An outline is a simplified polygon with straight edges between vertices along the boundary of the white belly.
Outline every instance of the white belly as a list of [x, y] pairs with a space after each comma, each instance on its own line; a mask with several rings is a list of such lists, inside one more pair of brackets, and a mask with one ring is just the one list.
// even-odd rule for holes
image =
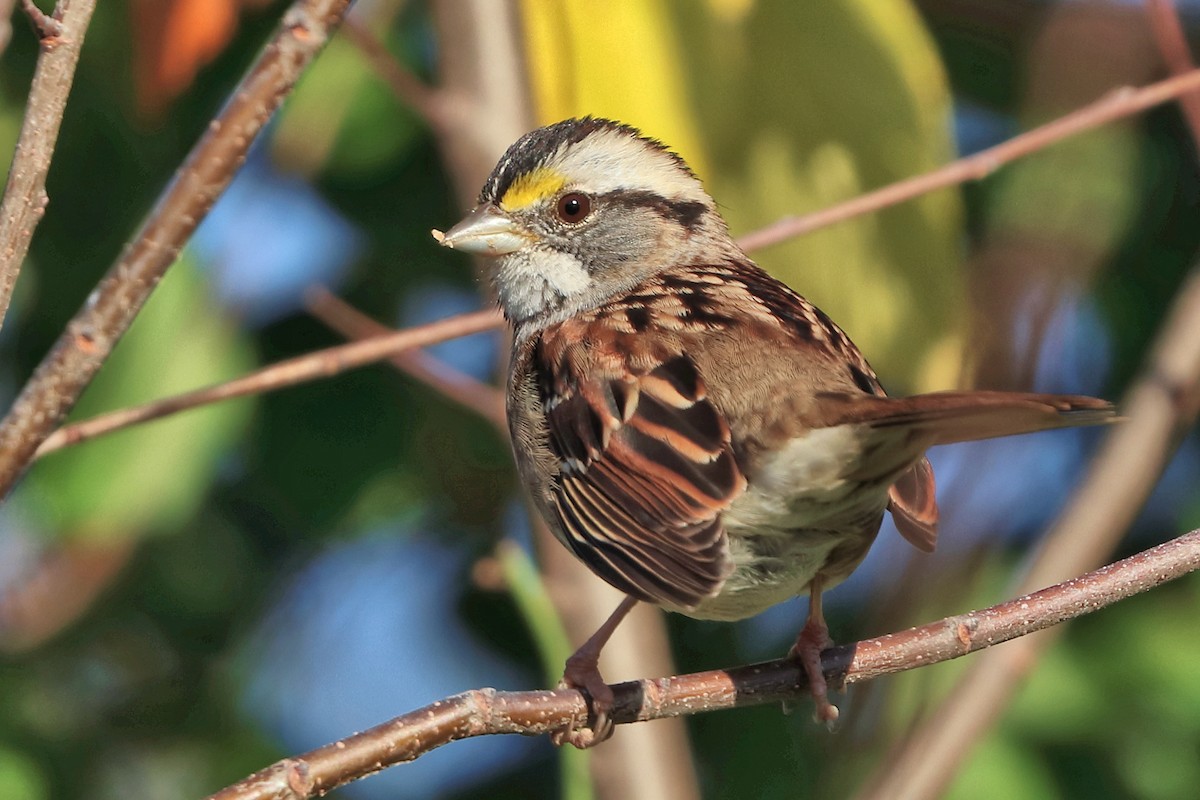
[[[887, 492], [896, 475], [888, 474], [867, 482], [846, 477], [859, 472], [863, 452], [862, 431], [851, 425], [815, 430], [792, 441], [765, 463], [748, 488], [721, 517], [729, 539], [734, 568], [719, 594], [682, 613], [698, 618], [732, 620], [750, 617], [806, 591], [814, 576], [823, 569], [835, 548], [860, 543], [863, 556], [878, 530], [887, 501]], [[851, 565], [825, 576], [824, 589], [842, 580], [857, 563], [855, 559]]]

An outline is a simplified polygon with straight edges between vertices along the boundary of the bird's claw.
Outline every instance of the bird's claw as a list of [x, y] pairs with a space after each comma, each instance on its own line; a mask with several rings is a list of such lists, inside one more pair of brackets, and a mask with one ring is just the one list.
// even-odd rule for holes
[[833, 644], [824, 625], [814, 624], [810, 621], [801, 632], [789, 653], [789, 657], [798, 661], [807, 676], [814, 703], [814, 721], [824, 724], [831, 729], [839, 716], [839, 709], [828, 700], [828, 686], [824, 674], [821, 656], [821, 652]]
[[586, 749], [601, 743], [612, 736], [615, 726], [610, 714], [615, 699], [613, 691], [602, 678], [595, 660], [572, 657], [567, 662], [559, 688], [570, 688], [583, 691], [588, 702], [588, 716], [584, 719], [577, 719], [567, 726], [551, 733], [551, 740], [554, 745], [570, 744], [578, 749]]

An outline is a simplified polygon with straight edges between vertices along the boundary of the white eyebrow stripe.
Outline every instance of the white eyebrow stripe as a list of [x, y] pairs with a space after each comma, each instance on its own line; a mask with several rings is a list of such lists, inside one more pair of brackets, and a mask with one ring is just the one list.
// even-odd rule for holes
[[579, 189], [598, 194], [619, 190], [646, 191], [674, 200], [691, 201], [711, 205], [711, 201], [698, 180], [690, 174], [669, 154], [658, 150], [651, 144], [618, 130], [599, 130], [581, 141], [561, 149], [550, 161], [554, 168], [569, 176], [569, 184]]

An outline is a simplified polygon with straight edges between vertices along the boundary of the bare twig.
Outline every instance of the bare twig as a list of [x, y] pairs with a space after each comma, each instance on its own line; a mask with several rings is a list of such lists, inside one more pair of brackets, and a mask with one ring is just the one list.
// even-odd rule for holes
[[61, 423], [130, 324], [187, 239], [234, 176], [249, 147], [302, 72], [319, 51], [351, 0], [297, 0], [284, 15], [278, 30], [186, 160], [131, 243], [95, 289], [28, 382], [0, 426], [0, 498], [6, 496], [45, 439]]
[[429, 125], [436, 128], [441, 124], [444, 113], [437, 90], [429, 86], [405, 67], [387, 48], [377, 35], [355, 16], [347, 16], [341, 29], [342, 34], [360, 50], [370, 67], [386, 84], [397, 98], [413, 110]]
[[[414, 349], [391, 355], [390, 361], [396, 367], [428, 385], [460, 405], [476, 413], [493, 424], [502, 435], [507, 435], [508, 431], [503, 394], [497, 389], [425, 353]], [[323, 288], [318, 287], [310, 290], [306, 299], [306, 307], [313, 316], [348, 339], [359, 340], [390, 334], [392, 330], [377, 322]]]
[[[1077, 574], [1101, 562], [1114, 547], [1153, 488], [1183, 435], [1195, 422], [1200, 406], [1200, 268], [1195, 270], [1178, 294], [1142, 375], [1121, 404], [1127, 422], [1111, 429], [1088, 477], [1045, 538], [1042, 550], [1018, 591], [1062, 580], [1065, 575]], [[975, 743], [989, 730], [1050, 639], [1046, 633], [991, 652], [976, 662], [927, 719], [914, 731], [884, 769], [870, 782], [863, 798], [931, 798], [940, 796]]]
[[[22, 8], [36, 29], [43, 40], [50, 39], [56, 39], [64, 35], [65, 29], [62, 18], [69, 11], [75, 11], [69, 8], [70, 2], [58, 5], [53, 15], [47, 14], [40, 9], [32, 0], [21, 0]], [[89, 18], [94, 8], [95, 2], [90, 2], [90, 7], [85, 13]]]
[[[1200, 569], [1200, 531], [1193, 532], [1083, 576], [980, 611], [954, 616], [909, 630], [828, 650], [823, 653], [824, 671], [831, 681], [854, 683], [959, 657], [1081, 616]], [[396, 718], [377, 727], [294, 758], [285, 759], [213, 795], [208, 800], [255, 800], [316, 797], [344, 784], [396, 764], [412, 760], [437, 747], [459, 739], [492, 734], [544, 734], [587, 714], [585, 697], [576, 690], [509, 692], [480, 689], [457, 695]], [[775, 702], [807, 695], [804, 673], [790, 658], [765, 663], [654, 680], [647, 679], [614, 685], [615, 701], [611, 719], [623, 724]]]
[[[1183, 75], [1195, 69], [1195, 65], [1174, 0], [1146, 0], [1146, 9], [1157, 46], [1169, 71], [1174, 75]], [[1180, 96], [1179, 103], [1195, 143], [1200, 147], [1200, 95], [1192, 93]]]
[[95, 7], [95, 0], [78, 0], [65, 10], [62, 21], [48, 17], [28, 0], [24, 1], [24, 9], [42, 33], [41, 49], [29, 94], [26, 110], [0, 207], [0, 326], [7, 313], [16, 281], [30, 245], [34, 231], [43, 216], [49, 200], [44, 186], [86, 31]]
[[234, 380], [95, 417], [89, 420], [61, 428], [43, 442], [36, 455], [40, 457], [59, 449], [135, 424], [161, 418], [181, 411], [224, 400], [278, 389], [321, 378], [327, 378], [358, 367], [388, 358], [399, 352], [498, 327], [502, 321], [497, 312], [481, 311], [448, 318], [364, 341], [324, 349], [286, 360], [250, 373]]
[[789, 217], [740, 237], [739, 244], [746, 250], [759, 249], [867, 213], [894, 205], [935, 190], [987, 177], [1003, 165], [1069, 137], [1124, 117], [1131, 116], [1200, 88], [1200, 69], [1140, 88], [1125, 87], [1113, 90], [1097, 101], [1051, 122], [1026, 132], [998, 145], [925, 174], [897, 182], [818, 212], [798, 217]]

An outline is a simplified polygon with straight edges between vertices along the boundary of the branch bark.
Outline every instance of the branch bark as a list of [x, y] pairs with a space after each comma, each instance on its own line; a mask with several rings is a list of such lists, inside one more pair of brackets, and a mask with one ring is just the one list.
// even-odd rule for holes
[[[491, 423], [503, 437], [509, 435], [503, 393], [494, 386], [484, 383], [425, 353], [415, 350], [406, 350], [390, 356], [389, 360], [396, 368], [421, 381], [461, 406], [474, 412]], [[323, 288], [318, 287], [310, 291], [306, 300], [306, 309], [317, 319], [349, 340], [359, 341], [391, 334], [391, 329], [376, 321]], [[498, 316], [493, 314], [491, 318], [498, 323]]]
[[321, 378], [331, 377], [353, 368], [386, 359], [407, 350], [499, 327], [502, 320], [497, 312], [482, 311], [447, 318], [430, 324], [392, 332], [387, 335], [309, 353], [262, 368], [234, 380], [95, 417], [86, 421], [61, 428], [45, 440], [35, 455], [39, 458], [64, 447], [86, 441], [100, 435], [218, 401], [274, 390]]
[[32, 82], [25, 113], [0, 207], [0, 327], [7, 313], [16, 281], [28, 251], [34, 231], [44, 214], [49, 201], [45, 184], [84, 38], [95, 7], [95, 0], [77, 0], [73, 3], [60, 3], [55, 18], [48, 17], [35, 6], [26, 5], [25, 10], [41, 34], [40, 53]]
[[[831, 681], [850, 684], [959, 657], [1076, 618], [1200, 569], [1200, 534], [1197, 530], [1091, 573], [983, 610], [950, 617], [905, 631], [830, 649], [823, 653], [824, 672]], [[450, 697], [404, 715], [376, 727], [302, 755], [285, 759], [211, 796], [207, 800], [298, 800], [322, 795], [346, 783], [418, 757], [451, 741], [489, 734], [543, 735], [588, 713], [585, 695], [570, 689], [514, 692], [478, 689]], [[775, 702], [806, 696], [805, 676], [793, 660], [785, 659], [765, 663], [654, 680], [645, 679], [614, 685], [613, 721], [623, 724]]]
[[60, 3], [52, 14], [45, 13], [37, 6], [34, 0], [21, 0], [22, 8], [39, 34], [42, 39], [57, 37], [63, 35], [63, 25], [60, 18], [70, 4], [70, 0], [65, 3]]
[[278, 30], [195, 147], [135, 237], [83, 305], [23, 389], [0, 426], [0, 498], [5, 497], [32, 460], [39, 446], [68, 414], [185, 243], [240, 167], [246, 152], [303, 71], [321, 49], [331, 31], [348, 7], [351, 0], [297, 0], [284, 15]]

